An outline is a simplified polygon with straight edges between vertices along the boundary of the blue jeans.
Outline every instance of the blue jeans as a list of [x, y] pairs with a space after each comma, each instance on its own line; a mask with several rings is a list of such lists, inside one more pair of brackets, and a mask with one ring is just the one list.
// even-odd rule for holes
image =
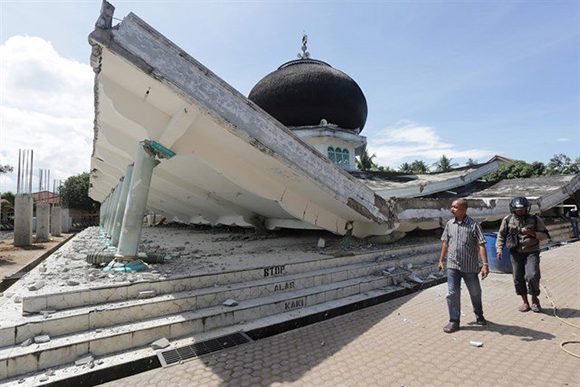
[[450, 322], [460, 323], [461, 292], [461, 279], [463, 278], [469, 293], [474, 312], [477, 318], [483, 318], [482, 299], [482, 295], [481, 288], [478, 276], [478, 273], [465, 273], [455, 269], [447, 269], [448, 290], [447, 301], [449, 313], [449, 318]]
[[571, 224], [572, 225], [573, 235], [575, 238], [579, 236], [578, 219], [578, 217], [572, 217], [574, 218], [570, 218]]

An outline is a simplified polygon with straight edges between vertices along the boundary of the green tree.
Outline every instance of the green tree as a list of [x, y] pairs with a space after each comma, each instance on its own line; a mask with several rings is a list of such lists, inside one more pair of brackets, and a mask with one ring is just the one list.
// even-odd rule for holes
[[15, 200], [15, 196], [11, 191], [7, 191], [7, 192], [2, 193], [0, 198], [3, 199], [4, 199], [10, 202], [12, 206], [14, 206]]
[[377, 157], [374, 153], [370, 157], [366, 148], [361, 155], [357, 157], [356, 162], [357, 168], [362, 171], [369, 171], [374, 169], [378, 169], [378, 166], [373, 162], [373, 158]]
[[470, 158], [466, 161], [466, 166], [473, 166], [478, 164], [477, 160], [472, 160], [474, 159]]
[[9, 165], [0, 165], [0, 174], [5, 173], [11, 172], [13, 171], [13, 167]]
[[410, 168], [413, 173], [427, 173], [429, 170], [429, 168], [424, 161], [420, 160], [415, 160], [410, 164]]
[[516, 162], [510, 163], [501, 164], [496, 171], [487, 175], [485, 178], [486, 180], [491, 182], [495, 182], [506, 179], [526, 178], [536, 176], [538, 176], [539, 168], [538, 166], [535, 167], [521, 160], [517, 160]]
[[408, 174], [413, 173], [411, 166], [408, 162], [405, 162], [399, 166], [398, 171], [402, 173], [406, 173]]
[[88, 196], [89, 186], [89, 173], [84, 173], [70, 177], [66, 180], [60, 189], [60, 194], [63, 206], [67, 208], [83, 210], [93, 210], [97, 207], [98, 203], [94, 201]]
[[434, 164], [435, 167], [437, 172], [443, 172], [450, 171], [453, 167], [458, 166], [458, 164], [451, 161], [453, 160], [445, 155], [442, 155], [440, 159], [435, 163]]
[[580, 158], [577, 158], [573, 163], [571, 158], [563, 154], [557, 154], [552, 157], [546, 166], [545, 173], [547, 175], [575, 174], [580, 173]]

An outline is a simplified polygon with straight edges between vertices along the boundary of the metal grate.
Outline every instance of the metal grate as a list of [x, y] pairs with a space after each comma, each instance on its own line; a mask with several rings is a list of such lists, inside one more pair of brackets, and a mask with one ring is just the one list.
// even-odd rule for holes
[[186, 360], [199, 357], [206, 354], [232, 347], [252, 341], [248, 336], [241, 332], [236, 333], [224, 336], [182, 347], [166, 351], [159, 352], [157, 355], [163, 367], [182, 362]]

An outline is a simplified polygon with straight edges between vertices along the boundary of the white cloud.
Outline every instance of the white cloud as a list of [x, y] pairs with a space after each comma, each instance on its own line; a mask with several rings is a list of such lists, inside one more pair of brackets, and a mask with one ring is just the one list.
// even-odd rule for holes
[[558, 137], [557, 142], [568, 142], [569, 140], [570, 139], [566, 138], [562, 137], [564, 138], [559, 138]]
[[410, 121], [402, 121], [393, 127], [383, 129], [381, 133], [371, 136], [368, 140], [368, 148], [369, 154], [376, 154], [376, 161], [380, 165], [384, 165], [396, 168], [402, 163], [412, 161], [417, 159], [425, 161], [428, 165], [433, 163], [439, 159], [443, 154], [457, 162], [471, 158], [480, 162], [487, 158], [491, 157], [494, 153], [493, 151], [478, 149], [459, 149], [453, 144], [444, 142], [432, 127], [426, 126], [422, 126]]
[[[60, 56], [49, 42], [40, 38], [24, 36], [13, 36], [0, 45], [0, 136], [0, 164], [9, 164], [15, 167], [15, 172], [0, 177], [0, 191], [16, 190], [16, 169], [18, 161], [18, 149], [34, 149], [34, 172], [37, 176], [39, 168], [51, 170], [51, 178], [64, 180], [68, 177], [89, 170], [92, 148], [93, 126], [93, 73], [90, 66]], [[37, 189], [37, 180], [33, 184], [33, 190]]]

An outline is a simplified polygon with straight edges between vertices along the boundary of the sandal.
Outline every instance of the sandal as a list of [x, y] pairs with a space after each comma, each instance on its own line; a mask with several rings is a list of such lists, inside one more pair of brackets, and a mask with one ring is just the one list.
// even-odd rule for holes
[[540, 313], [542, 309], [541, 308], [540, 304], [535, 304], [535, 303], [531, 305], [531, 310], [536, 313]]
[[528, 312], [530, 310], [530, 306], [526, 304], [521, 305], [518, 309], [518, 311], [523, 312]]

